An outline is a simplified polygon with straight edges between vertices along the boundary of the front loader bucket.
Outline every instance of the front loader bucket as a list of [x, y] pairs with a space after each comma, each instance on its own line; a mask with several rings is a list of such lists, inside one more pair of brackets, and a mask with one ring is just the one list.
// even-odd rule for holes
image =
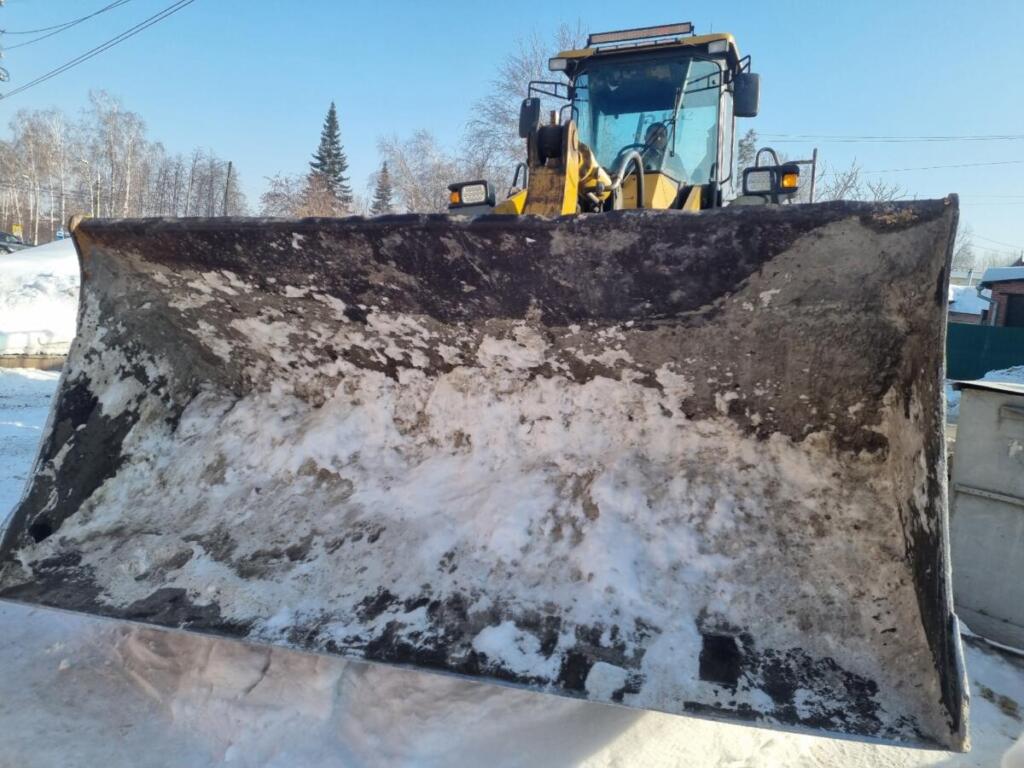
[[964, 749], [967, 696], [949, 584], [942, 393], [946, 276], [958, 207], [953, 199], [883, 205], [853, 203], [732, 209], [703, 213], [632, 211], [569, 218], [405, 216], [371, 219], [86, 221], [74, 232], [83, 272], [79, 326], [30, 485], [8, 521], [0, 553], [0, 596], [13, 600], [312, 651], [460, 674], [601, 702], [830, 734]]

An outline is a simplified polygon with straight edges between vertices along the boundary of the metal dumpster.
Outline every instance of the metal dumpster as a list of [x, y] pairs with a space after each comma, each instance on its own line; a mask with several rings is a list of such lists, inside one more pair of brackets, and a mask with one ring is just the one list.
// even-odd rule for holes
[[955, 384], [962, 391], [951, 486], [951, 538], [954, 594], [957, 613], [973, 631], [1002, 644], [1024, 649], [1024, 385], [989, 381], [968, 381]]

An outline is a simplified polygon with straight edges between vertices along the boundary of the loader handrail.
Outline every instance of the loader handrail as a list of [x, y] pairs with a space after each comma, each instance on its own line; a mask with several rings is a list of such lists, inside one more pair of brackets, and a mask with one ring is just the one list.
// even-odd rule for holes
[[629, 174], [627, 170], [631, 167], [636, 169], [637, 183], [637, 197], [636, 208], [644, 208], [644, 173], [643, 158], [637, 150], [631, 150], [621, 154], [612, 175], [613, 189], [620, 190], [622, 185]]

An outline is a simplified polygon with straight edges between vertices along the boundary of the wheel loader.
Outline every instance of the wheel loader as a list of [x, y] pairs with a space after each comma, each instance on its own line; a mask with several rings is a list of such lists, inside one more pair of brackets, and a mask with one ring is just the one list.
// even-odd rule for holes
[[[957, 216], [957, 198], [891, 203], [788, 204], [801, 185], [799, 166], [777, 163], [736, 171], [735, 120], [756, 113], [759, 82], [730, 34], [694, 35], [689, 24], [592, 34], [585, 48], [561, 53], [549, 63], [564, 81], [533, 84], [520, 116], [527, 154], [512, 191], [500, 202], [487, 182], [453, 184], [450, 214], [314, 219], [89, 219], [73, 228], [83, 276], [78, 328], [25, 495], [6, 520], [0, 549], [0, 598], [119, 619], [457, 675], [597, 702], [835, 736], [958, 750], [967, 748], [967, 689], [950, 589], [942, 387], [946, 285]], [[542, 118], [542, 101], [561, 95], [565, 106]]]

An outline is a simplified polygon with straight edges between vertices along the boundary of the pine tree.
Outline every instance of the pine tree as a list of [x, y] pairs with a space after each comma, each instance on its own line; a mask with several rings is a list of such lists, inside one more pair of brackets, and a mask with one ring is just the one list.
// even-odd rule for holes
[[393, 212], [393, 190], [386, 160], [382, 165], [381, 169], [377, 176], [374, 196], [370, 208], [371, 215], [381, 215]]
[[318, 149], [310, 163], [311, 175], [319, 177], [326, 187], [337, 200], [341, 207], [347, 209], [352, 203], [352, 192], [345, 174], [348, 168], [347, 159], [341, 144], [339, 125], [335, 103], [332, 101], [323, 125]]

